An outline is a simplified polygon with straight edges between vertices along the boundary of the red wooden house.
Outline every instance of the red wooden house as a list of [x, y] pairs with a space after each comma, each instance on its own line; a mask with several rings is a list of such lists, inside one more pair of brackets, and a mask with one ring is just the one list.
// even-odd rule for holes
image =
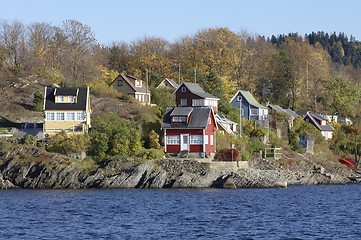
[[219, 98], [216, 97], [204, 91], [198, 84], [194, 83], [183, 83], [175, 90], [176, 100], [176, 106], [181, 107], [190, 107], [207, 106], [212, 107], [213, 110], [216, 114], [218, 111], [218, 104]]
[[210, 106], [199, 106], [197, 107], [174, 107], [168, 108], [163, 120], [162, 127], [164, 131], [165, 141], [165, 152], [171, 154], [178, 155], [176, 154], [186, 153], [189, 155], [204, 157], [213, 157], [216, 150], [216, 135], [217, 127], [214, 112]]

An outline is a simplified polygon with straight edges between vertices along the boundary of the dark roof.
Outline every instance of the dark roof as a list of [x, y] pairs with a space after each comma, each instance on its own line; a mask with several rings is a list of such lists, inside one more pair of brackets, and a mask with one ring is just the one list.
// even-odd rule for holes
[[77, 96], [78, 92], [78, 88], [55, 88], [55, 90], [54, 95], [59, 96]]
[[[133, 90], [135, 92], [147, 93], [147, 91], [149, 95], [151, 93], [148, 87], [148, 89], [147, 90], [146, 83], [146, 82], [141, 79], [131, 75], [127, 74], [121, 74], [109, 85], [112, 85], [115, 81], [119, 80], [119, 78], [123, 79]], [[141, 87], [137, 87], [135, 84], [136, 79], [137, 80], [142, 82], [142, 83]]]
[[[88, 92], [88, 88], [60, 88], [46, 87], [45, 92], [45, 101], [44, 110], [72, 110], [76, 111], [77, 110], [86, 111], [87, 105]], [[76, 96], [71, 94], [78, 91], [77, 102], [75, 103], [55, 103], [55, 89], [56, 91], [56, 95], [71, 96]]]
[[207, 126], [211, 111], [211, 107], [193, 107], [193, 110], [190, 116], [189, 123], [187, 124], [178, 124], [180, 123], [175, 124], [171, 124], [171, 118], [173, 111], [178, 107], [170, 107], [172, 108], [168, 108], [163, 120], [162, 127], [164, 129], [170, 129], [168, 128], [175, 129], [185, 129], [190, 128], [195, 129], [204, 128]]
[[[328, 124], [327, 119], [323, 118], [320, 114], [315, 114], [308, 112], [304, 118], [306, 118], [308, 117], [311, 121], [319, 130], [324, 131], [334, 131], [333, 127]], [[326, 121], [327, 124], [325, 125], [320, 125], [317, 120], [321, 120]]]
[[184, 85], [190, 92], [196, 95], [205, 99], [208, 98], [216, 99], [218, 100], [220, 99], [206, 92], [201, 88], [199, 84], [195, 83], [182, 83], [177, 89], [175, 92]]
[[193, 107], [175, 107], [170, 116], [187, 116], [191, 114], [193, 110]]

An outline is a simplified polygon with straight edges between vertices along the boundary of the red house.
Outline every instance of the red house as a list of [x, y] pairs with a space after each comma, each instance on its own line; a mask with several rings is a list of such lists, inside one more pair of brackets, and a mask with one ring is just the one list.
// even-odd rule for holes
[[183, 153], [187, 153], [188, 155], [204, 157], [213, 157], [216, 150], [216, 135], [217, 127], [214, 112], [210, 106], [200, 106], [198, 107], [174, 107], [168, 108], [163, 120], [162, 127], [164, 131], [165, 141], [165, 152], [171, 154], [177, 155]]
[[207, 106], [212, 107], [213, 110], [216, 114], [218, 111], [218, 104], [219, 98], [216, 97], [204, 91], [198, 84], [194, 83], [183, 83], [175, 90], [176, 100], [176, 106], [181, 107], [190, 107]]

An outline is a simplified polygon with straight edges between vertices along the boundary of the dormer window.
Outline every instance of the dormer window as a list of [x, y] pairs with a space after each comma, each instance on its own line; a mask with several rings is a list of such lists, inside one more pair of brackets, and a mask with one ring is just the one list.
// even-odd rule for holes
[[187, 119], [187, 117], [185, 116], [173, 116], [173, 122], [180, 123], [185, 123]]
[[135, 80], [135, 86], [138, 87], [142, 87], [142, 81], [140, 80]]
[[68, 96], [68, 103], [74, 103], [75, 101], [75, 97], [73, 96]]
[[63, 103], [64, 101], [64, 96], [59, 96], [57, 97], [58, 101], [56, 102]]

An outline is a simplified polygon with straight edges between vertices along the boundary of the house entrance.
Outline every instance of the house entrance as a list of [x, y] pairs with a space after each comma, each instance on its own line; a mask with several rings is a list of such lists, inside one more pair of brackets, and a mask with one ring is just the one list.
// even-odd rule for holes
[[188, 151], [189, 149], [189, 135], [187, 134], [181, 134], [181, 149], [179, 150], [184, 151]]

